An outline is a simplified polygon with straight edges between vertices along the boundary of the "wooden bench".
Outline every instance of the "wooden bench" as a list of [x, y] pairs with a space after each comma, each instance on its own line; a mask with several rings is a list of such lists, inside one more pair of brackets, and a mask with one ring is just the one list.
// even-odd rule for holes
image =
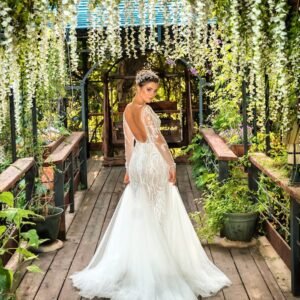
[[[161, 125], [162, 129], [161, 131], [165, 138], [168, 143], [174, 143], [179, 144], [182, 139], [182, 128], [180, 120], [175, 120], [170, 117], [161, 117]], [[157, 101], [149, 104], [156, 113], [168, 114], [177, 113], [181, 112], [177, 108], [177, 102], [173, 101]], [[123, 121], [117, 121], [113, 122], [113, 127], [112, 131], [113, 143], [116, 146], [124, 146]], [[128, 103], [120, 102], [118, 105], [118, 112], [123, 113], [127, 104]], [[168, 128], [162, 128], [166, 126]]]
[[300, 186], [293, 186], [289, 185], [289, 178], [284, 176], [279, 170], [272, 166], [272, 159], [264, 154], [262, 153], [254, 153], [249, 156], [251, 165], [248, 172], [249, 176], [249, 188], [254, 191], [258, 190], [259, 177], [261, 173], [265, 175], [286, 192], [290, 197], [291, 204], [290, 207], [290, 252], [283, 251], [280, 245], [280, 240], [273, 238], [272, 244], [287, 265], [291, 270], [291, 275], [292, 293], [296, 296], [300, 296], [300, 227], [299, 223], [300, 217]]
[[213, 152], [215, 156], [218, 161], [219, 167], [219, 178], [218, 176], [219, 181], [221, 181], [229, 177], [229, 167], [228, 162], [230, 161], [234, 161], [238, 160], [238, 158], [221, 138], [218, 134], [216, 134], [212, 128], [200, 128], [199, 132], [202, 136]]
[[44, 166], [49, 166], [54, 165], [54, 200], [56, 206], [64, 208], [64, 212], [61, 223], [59, 237], [61, 239], [65, 239], [66, 237], [65, 212], [67, 204], [70, 203], [70, 212], [74, 213], [74, 194], [77, 186], [80, 182], [83, 188], [87, 188], [87, 152], [84, 132], [74, 132], [64, 140], [48, 157], [44, 162]]

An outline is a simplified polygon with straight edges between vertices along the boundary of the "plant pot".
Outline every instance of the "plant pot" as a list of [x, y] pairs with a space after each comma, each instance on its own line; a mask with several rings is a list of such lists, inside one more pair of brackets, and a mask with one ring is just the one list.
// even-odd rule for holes
[[[230, 144], [229, 147], [234, 153], [236, 156], [240, 157], [244, 156], [245, 152], [244, 149], [244, 145], [242, 144]], [[248, 148], [249, 150], [250, 145], [249, 143]]]
[[258, 214], [257, 212], [253, 212], [249, 213], [225, 213], [224, 230], [224, 234], [227, 239], [234, 241], [250, 241], [255, 231]]
[[58, 236], [60, 226], [61, 216], [64, 210], [58, 207], [54, 207], [49, 209], [49, 215], [44, 217], [46, 218], [44, 219], [35, 219], [34, 221], [36, 225], [35, 228], [37, 232], [40, 239], [49, 239], [52, 241], [56, 240]]

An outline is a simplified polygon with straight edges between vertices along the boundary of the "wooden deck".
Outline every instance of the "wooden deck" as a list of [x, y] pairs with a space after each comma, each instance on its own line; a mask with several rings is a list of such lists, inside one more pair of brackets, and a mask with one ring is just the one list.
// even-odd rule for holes
[[[100, 160], [89, 160], [88, 180], [89, 188], [87, 193], [81, 192], [80, 196], [84, 198], [80, 207], [67, 232], [67, 239], [63, 248], [56, 252], [41, 254], [37, 263], [45, 273], [41, 274], [25, 273], [18, 289], [18, 300], [52, 300], [56, 299], [63, 300], [77, 300], [82, 299], [72, 286], [68, 276], [86, 266], [92, 257], [101, 238], [111, 218], [124, 187], [122, 182], [125, 170], [123, 167], [102, 167]], [[231, 287], [225, 289], [215, 296], [207, 299], [226, 299], [231, 300], [258, 299], [262, 300], [275, 299], [296, 299], [289, 293], [282, 293], [273, 275], [262, 257], [255, 248], [249, 249], [226, 249], [213, 245], [205, 246], [206, 252], [218, 267], [226, 273], [233, 283]], [[200, 193], [195, 187], [191, 177], [191, 167], [187, 165], [178, 165], [178, 184], [186, 209], [190, 212], [199, 209], [192, 199], [200, 197]]]

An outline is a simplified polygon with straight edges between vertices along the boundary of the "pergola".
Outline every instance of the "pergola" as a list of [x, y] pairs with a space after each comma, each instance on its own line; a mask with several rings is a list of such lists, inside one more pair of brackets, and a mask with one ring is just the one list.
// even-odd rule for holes
[[[114, 158], [114, 150], [123, 146], [124, 143], [122, 133], [122, 113], [127, 103], [119, 102], [117, 112], [118, 116], [117, 121], [112, 118], [112, 108], [113, 104], [110, 96], [113, 82], [124, 81], [130, 81], [132, 87], [135, 73], [117, 73], [112, 70], [119, 64], [127, 59], [125, 52], [120, 59], [110, 62], [108, 67], [102, 70], [101, 79], [103, 86], [103, 99], [102, 112], [90, 111], [88, 98], [89, 92], [90, 78], [94, 71], [99, 69], [99, 64], [89, 65], [89, 51], [87, 45], [88, 31], [91, 26], [91, 17], [92, 13], [89, 10], [89, 0], [81, 0], [78, 6], [77, 24], [77, 38], [82, 41], [81, 57], [82, 55], [82, 77], [79, 85], [67, 87], [70, 89], [75, 89], [80, 91], [80, 95], [82, 108], [82, 126], [89, 140], [89, 120], [93, 117], [103, 115], [103, 121], [97, 125], [103, 125], [103, 143], [95, 142], [92, 141], [88, 142], [88, 149], [93, 150], [99, 150], [102, 144], [104, 159], [108, 164], [123, 163], [123, 158], [117, 157]], [[205, 85], [205, 78], [191, 75], [189, 63], [183, 58], [175, 60], [177, 65], [181, 65], [182, 71], [170, 73], [162, 71], [158, 73], [162, 79], [183, 78], [185, 86], [181, 101], [183, 107], [179, 108], [177, 103], [168, 99], [162, 99], [158, 102], [152, 103], [154, 110], [160, 114], [168, 114], [169, 118], [162, 119], [162, 125], [173, 128], [164, 132], [167, 141], [170, 147], [180, 147], [189, 144], [192, 138], [193, 132], [193, 113], [199, 113], [199, 122], [203, 123], [203, 95], [202, 90]], [[156, 6], [155, 21], [158, 43], [161, 43], [164, 39], [165, 32], [164, 27], [165, 19], [162, 11], [162, 7], [159, 3]], [[196, 79], [199, 86], [199, 94], [197, 94], [197, 102], [196, 107], [192, 105], [191, 85], [191, 81]], [[120, 17], [120, 27], [122, 31], [126, 25], [124, 13], [124, 2], [119, 3]], [[133, 30], [135, 30], [140, 26], [138, 16], [139, 12], [136, 6], [133, 12]], [[171, 118], [171, 114], [176, 114], [181, 116], [175, 120]], [[179, 17], [177, 20], [179, 26], [184, 26]], [[140, 52], [137, 45], [137, 49], [139, 58], [143, 56]], [[212, 19], [208, 23], [215, 24], [216, 20]], [[135, 64], [138, 60], [131, 60]], [[148, 49], [147, 53], [153, 52]], [[122, 39], [125, 38], [123, 34]]]

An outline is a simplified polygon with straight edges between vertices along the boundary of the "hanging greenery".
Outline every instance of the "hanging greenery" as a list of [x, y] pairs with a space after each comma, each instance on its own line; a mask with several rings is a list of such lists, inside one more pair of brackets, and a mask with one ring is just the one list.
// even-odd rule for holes
[[55, 1], [51, 0], [35, 1], [16, 1], [9, 0], [0, 2], [0, 46], [1, 78], [0, 105], [2, 109], [0, 115], [0, 136], [9, 137], [3, 130], [8, 130], [6, 125], [9, 121], [9, 96], [13, 96], [15, 111], [16, 132], [19, 137], [18, 144], [20, 150], [32, 143], [31, 114], [33, 99], [36, 100], [38, 115], [45, 120], [47, 116], [47, 126], [52, 126], [55, 118], [53, 114], [53, 100], [63, 97], [67, 74], [67, 58], [66, 45], [68, 44], [70, 59], [70, 71], [76, 71], [78, 66], [76, 29], [77, 25], [77, 11], [76, 6], [79, 0], [71, 0]]
[[[199, 1], [177, 0], [122, 0], [91, 0], [90, 26], [88, 33], [89, 60], [104, 66], [108, 61], [114, 61], [122, 57], [135, 58], [149, 50], [165, 55], [166, 61], [173, 62], [180, 58], [185, 59], [191, 67], [192, 72], [205, 76], [211, 80], [214, 86], [209, 95], [211, 102], [212, 120], [222, 120], [220, 113], [226, 111], [223, 104], [231, 102], [231, 108], [239, 116], [242, 97], [241, 84], [244, 79], [247, 83], [247, 92], [249, 96], [248, 111], [249, 122], [256, 118], [259, 132], [264, 132], [266, 120], [265, 109], [265, 91], [267, 74], [270, 86], [270, 113], [273, 129], [282, 136], [288, 131], [292, 120], [296, 118], [296, 105], [299, 100], [300, 72], [299, 30], [300, 26], [299, 9], [292, 11], [285, 0], [205, 0]], [[76, 33], [78, 0], [54, 0], [32, 1], [8, 0], [0, 2], [0, 69], [0, 136], [7, 127], [9, 95], [13, 94], [17, 131], [20, 135], [25, 126], [28, 130], [33, 98], [35, 98], [40, 116], [49, 118], [49, 123], [55, 122], [53, 114], [53, 100], [63, 96], [66, 79], [70, 73], [78, 70], [77, 38]], [[158, 27], [157, 20], [162, 17], [163, 27]], [[239, 127], [238, 118], [232, 123]]]

